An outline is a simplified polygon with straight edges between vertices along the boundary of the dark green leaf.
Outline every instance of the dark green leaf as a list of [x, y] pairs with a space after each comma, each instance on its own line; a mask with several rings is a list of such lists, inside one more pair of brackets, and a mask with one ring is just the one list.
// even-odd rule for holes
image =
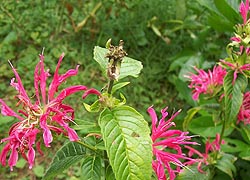
[[234, 10], [225, 0], [214, 0], [214, 3], [216, 7], [222, 15], [224, 15], [227, 19], [228, 20], [232, 23], [234, 24], [238, 23], [239, 17], [239, 13]]
[[68, 142], [58, 150], [53, 159], [43, 178], [45, 180], [55, 179], [53, 178], [58, 174], [62, 173], [62, 171], [68, 168], [72, 165], [78, 162], [85, 156], [86, 152], [86, 148], [79, 144], [75, 142]]
[[244, 140], [249, 144], [250, 144], [250, 125], [241, 124], [240, 127], [240, 132]]
[[227, 174], [232, 178], [233, 178], [233, 173], [236, 173], [236, 167], [234, 166], [234, 162], [235, 162], [237, 158], [234, 156], [230, 154], [221, 154], [221, 159], [218, 159], [217, 163], [214, 165], [223, 172]]
[[247, 79], [244, 75], [240, 74], [238, 74], [234, 84], [233, 85], [234, 71], [229, 71], [225, 77], [224, 80], [224, 84], [223, 84], [225, 95], [225, 112], [226, 122], [229, 123], [234, 121], [235, 120], [238, 113], [242, 104], [243, 98], [243, 92], [244, 92], [247, 85]]
[[245, 151], [240, 152], [239, 157], [245, 160], [250, 161], [250, 146], [247, 146], [249, 147], [244, 150]]
[[103, 159], [97, 156], [90, 156], [85, 158], [82, 164], [81, 171], [82, 176], [81, 179], [84, 180], [104, 180], [104, 164]]
[[[101, 114], [99, 120], [99, 124], [101, 128], [102, 133], [110, 163], [114, 172], [116, 179], [123, 180], [137, 179], [140, 180], [149, 180], [151, 177], [152, 169], [151, 165], [152, 157], [151, 143], [150, 133], [147, 122], [144, 119], [142, 115], [132, 108], [128, 106], [119, 106], [112, 109], [113, 110], [105, 109]], [[137, 136], [133, 136], [134, 133]]]

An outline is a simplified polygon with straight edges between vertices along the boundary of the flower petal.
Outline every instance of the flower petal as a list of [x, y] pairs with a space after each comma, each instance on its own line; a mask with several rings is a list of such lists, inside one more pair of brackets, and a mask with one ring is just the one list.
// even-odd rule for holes
[[18, 118], [19, 120], [23, 120], [25, 118], [23, 118], [14, 112], [2, 99], [0, 99], [1, 109], [1, 114], [5, 116], [12, 116]]

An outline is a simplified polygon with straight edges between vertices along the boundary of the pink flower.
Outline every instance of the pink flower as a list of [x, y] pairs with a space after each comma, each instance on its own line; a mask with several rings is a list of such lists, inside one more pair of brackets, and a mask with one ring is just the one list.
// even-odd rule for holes
[[243, 23], [246, 24], [248, 20], [247, 17], [249, 9], [249, 0], [246, 0], [245, 5], [244, 2], [241, 2], [239, 9], [240, 12], [243, 20]]
[[188, 144], [192, 144], [196, 145], [196, 142], [191, 142], [191, 136], [188, 136], [188, 132], [183, 132], [179, 130], [170, 130], [169, 128], [175, 125], [172, 121], [181, 111], [176, 112], [172, 117], [165, 121], [165, 119], [168, 115], [167, 108], [161, 110], [162, 118], [158, 121], [156, 113], [153, 107], [148, 107], [148, 113], [150, 114], [152, 121], [152, 132], [151, 136], [153, 143], [153, 154], [155, 158], [152, 163], [152, 166], [159, 180], [166, 180], [165, 169], [167, 169], [169, 176], [170, 180], [173, 180], [178, 172], [180, 172], [181, 168], [185, 166], [180, 160], [196, 161], [186, 156], [182, 153], [181, 145]]
[[243, 122], [245, 125], [250, 124], [250, 93], [249, 91], [245, 93], [243, 98], [243, 102], [241, 106], [240, 110], [237, 117], [238, 121], [237, 119], [237, 124], [241, 122]]
[[[12, 79], [10, 85], [14, 87], [18, 92], [17, 99], [19, 100], [18, 104], [21, 108], [18, 114], [11, 109], [1, 98], [0, 100], [1, 114], [5, 116], [13, 116], [20, 120], [11, 126], [9, 133], [9, 137], [1, 140], [1, 142], [7, 142], [0, 155], [0, 160], [2, 165], [5, 166], [8, 153], [11, 151], [8, 162], [9, 165], [12, 171], [14, 166], [15, 166], [18, 159], [18, 155], [19, 153], [28, 161], [30, 169], [34, 165], [35, 153], [34, 146], [37, 134], [42, 133], [45, 146], [50, 148], [50, 144], [53, 140], [52, 131], [58, 134], [63, 134], [69, 137], [69, 141], [77, 141], [79, 138], [75, 130], [69, 127], [69, 123], [73, 122], [74, 118], [74, 109], [70, 106], [63, 103], [63, 100], [68, 96], [79, 91], [85, 91], [82, 98], [84, 98], [89, 94], [95, 94], [100, 95], [99, 91], [92, 89], [88, 89], [86, 86], [80, 85], [71, 86], [62, 90], [61, 92], [57, 93], [59, 87], [68, 77], [76, 75], [78, 72], [78, 66], [74, 69], [69, 69], [66, 73], [61, 75], [58, 73], [60, 65], [64, 56], [63, 53], [60, 57], [52, 81], [48, 88], [46, 88], [46, 79], [50, 76], [49, 71], [44, 69], [44, 56], [42, 54], [38, 63], [35, 68], [34, 75], [34, 81], [35, 95], [34, 102], [29, 98], [25, 90], [19, 75], [12, 65], [12, 69], [16, 77]], [[40, 142], [36, 143], [36, 148], [41, 155]]]
[[232, 83], [234, 84], [237, 78], [237, 74], [239, 73], [244, 74], [244, 71], [249, 71], [250, 69], [250, 64], [247, 64], [241, 65], [236, 62], [237, 63], [231, 63], [224, 60], [220, 60], [220, 63], [221, 61], [222, 65], [226, 65], [227, 66], [231, 69], [234, 70], [234, 76], [233, 81]]
[[211, 96], [212, 96], [218, 93], [221, 88], [223, 84], [223, 80], [225, 75], [226, 75], [226, 70], [219, 66], [214, 66], [213, 70], [208, 70], [208, 72], [203, 71], [205, 70], [199, 69], [198, 70], [195, 66], [194, 68], [198, 73], [198, 75], [191, 73], [191, 75], [189, 76], [184, 76], [190, 79], [191, 81], [190, 85], [187, 87], [191, 88], [194, 88], [192, 97], [194, 100], [198, 100], [200, 94], [208, 94]]
[[[198, 155], [199, 158], [196, 158], [196, 162], [197, 160], [198, 162], [197, 170], [198, 168], [199, 172], [204, 173], [204, 172], [201, 168], [202, 164], [207, 165], [212, 164], [214, 159], [210, 158], [209, 153], [211, 152], [215, 152], [220, 150], [220, 135], [218, 134], [216, 134], [216, 139], [212, 142], [210, 143], [209, 137], [208, 140], [206, 142], [205, 149], [205, 153], [201, 153], [197, 150], [189, 146], [185, 146], [189, 151], [188, 156], [191, 157], [195, 154]], [[189, 161], [184, 164], [186, 165], [191, 165], [195, 163], [197, 163], [193, 161]], [[224, 144], [224, 142], [222, 139], [221, 143]]]

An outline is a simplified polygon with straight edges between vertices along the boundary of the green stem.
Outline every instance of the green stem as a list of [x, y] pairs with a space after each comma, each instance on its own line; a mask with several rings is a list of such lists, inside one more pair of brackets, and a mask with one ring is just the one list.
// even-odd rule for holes
[[112, 89], [114, 82], [114, 80], [110, 79], [108, 85], [108, 94], [111, 94]]
[[226, 121], [224, 118], [222, 128], [220, 135], [219, 145], [221, 145], [224, 134], [225, 131]]
[[78, 143], [93, 151], [94, 151], [98, 150], [96, 148], [81, 141], [77, 141], [77, 143]]

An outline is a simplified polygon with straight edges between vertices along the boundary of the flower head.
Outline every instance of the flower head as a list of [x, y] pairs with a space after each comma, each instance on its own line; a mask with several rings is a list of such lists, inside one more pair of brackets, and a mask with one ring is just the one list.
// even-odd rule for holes
[[[210, 142], [210, 139], [207, 140], [205, 146], [205, 153], [201, 153], [197, 150], [189, 146], [185, 146], [189, 151], [188, 156], [191, 157], [195, 154], [198, 155], [198, 159], [197, 157], [196, 160], [198, 163], [198, 164], [197, 168], [199, 172], [204, 173], [204, 172], [201, 168], [202, 164], [207, 165], [212, 164], [214, 159], [210, 158], [209, 153], [219, 151], [220, 149], [220, 135], [218, 134], [216, 134], [216, 137], [214, 141]], [[197, 163], [193, 161], [189, 161], [184, 164], [186, 165], [191, 165], [195, 163]], [[224, 142], [222, 139], [221, 143], [223, 144]]]
[[[156, 113], [153, 107], [148, 107], [148, 113], [150, 114], [152, 121], [152, 132], [151, 136], [153, 143], [153, 154], [155, 158], [152, 163], [152, 166], [159, 180], [166, 180], [165, 168], [168, 172], [170, 180], [174, 179], [176, 175], [174, 174], [180, 172], [181, 168], [185, 166], [180, 160], [196, 161], [184, 155], [182, 151], [181, 145], [193, 144], [196, 145], [196, 142], [191, 142], [191, 136], [188, 136], [188, 132], [183, 132], [179, 130], [170, 130], [169, 128], [175, 125], [172, 121], [181, 111], [176, 112], [173, 116], [166, 121], [165, 120], [168, 115], [167, 108], [161, 110], [162, 116], [160, 120], [158, 120]], [[172, 167], [175, 166], [175, 168]]]
[[190, 85], [187, 87], [192, 88], [194, 88], [192, 97], [194, 100], [198, 100], [200, 94], [208, 94], [211, 96], [213, 96], [219, 92], [222, 86], [224, 77], [226, 74], [226, 70], [219, 66], [214, 66], [213, 70], [208, 70], [208, 72], [203, 71], [205, 70], [199, 69], [198, 70], [195, 66], [194, 68], [198, 73], [198, 75], [191, 73], [191, 75], [185, 77], [189, 78], [191, 81]]
[[239, 9], [241, 15], [243, 20], [243, 23], [246, 24], [248, 20], [247, 18], [249, 9], [249, 0], [246, 0], [245, 4], [244, 2], [241, 2]]
[[237, 117], [238, 121], [237, 119], [237, 124], [241, 122], [243, 122], [246, 126], [246, 124], [250, 124], [250, 93], [249, 91], [245, 93], [243, 98], [243, 102], [240, 108], [240, 110]]
[[[70, 106], [62, 102], [68, 96], [79, 91], [85, 91], [82, 98], [84, 98], [89, 94], [100, 94], [96, 89], [89, 89], [85, 86], [81, 85], [70, 86], [57, 93], [59, 87], [68, 77], [76, 75], [78, 72], [78, 66], [74, 69], [69, 69], [66, 73], [61, 75], [58, 73], [60, 65], [64, 56], [63, 53], [60, 57], [52, 81], [48, 88], [46, 86], [46, 79], [50, 76], [49, 71], [45, 71], [44, 64], [44, 57], [42, 53], [40, 56], [40, 60], [35, 68], [34, 75], [34, 79], [35, 99], [33, 103], [30, 98], [29, 98], [16, 69], [11, 64], [15, 77], [11, 81], [10, 85], [16, 89], [18, 93], [15, 97], [19, 100], [18, 104], [21, 108], [18, 114], [11, 109], [1, 98], [0, 101], [1, 114], [5, 116], [12, 116], [20, 120], [17, 123], [13, 124], [9, 131], [9, 137], [2, 139], [1, 142], [7, 142], [0, 155], [0, 160], [2, 165], [5, 166], [8, 153], [11, 151], [8, 162], [11, 169], [15, 166], [18, 159], [19, 152], [28, 162], [31, 169], [34, 163], [35, 154], [34, 145], [38, 134], [42, 134], [44, 143], [46, 147], [50, 147], [50, 145], [53, 140], [52, 131], [58, 134], [63, 134], [68, 137], [70, 141], [77, 141], [79, 138], [75, 130], [69, 127], [69, 123], [74, 122], [74, 109]], [[42, 153], [39, 142], [35, 144], [38, 152]]]
[[224, 60], [220, 60], [221, 64], [221, 65], [225, 65], [234, 71], [233, 77], [233, 81], [232, 83], [234, 84], [237, 78], [237, 75], [238, 73], [245, 74], [244, 70], [245, 71], [249, 71], [250, 69], [250, 64], [247, 64], [241, 65], [238, 63], [237, 62], [235, 63], [228, 62]]

